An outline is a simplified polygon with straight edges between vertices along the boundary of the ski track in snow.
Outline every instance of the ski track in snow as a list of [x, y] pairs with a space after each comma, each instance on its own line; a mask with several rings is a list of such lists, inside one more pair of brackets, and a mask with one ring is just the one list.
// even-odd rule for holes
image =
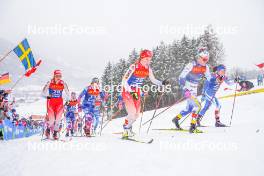
[[[211, 107], [204, 118], [202, 124], [210, 127], [200, 128], [206, 133], [200, 134], [190, 134], [185, 132], [159, 131], [150, 130], [148, 137], [153, 137], [155, 141], [151, 144], [144, 144], [121, 140], [119, 135], [111, 133], [122, 131], [123, 118], [111, 121], [108, 126], [104, 129], [102, 136], [90, 138], [73, 138], [71, 142], [41, 141], [41, 135], [36, 135], [32, 137], [28, 138], [0, 142], [0, 164], [1, 168], [0, 173], [1, 176], [23, 176], [38, 175], [42, 176], [53, 175], [59, 176], [86, 175], [92, 176], [105, 175], [127, 175], [125, 176], [144, 175], [201, 175], [206, 176], [212, 175], [216, 176], [231, 175], [257, 175], [262, 176], [264, 173], [263, 163], [264, 149], [264, 119], [263, 117], [264, 93], [245, 96], [237, 97], [235, 109], [231, 128], [214, 128], [214, 108]], [[185, 105], [185, 101], [175, 106], [158, 117], [153, 121], [152, 128], [173, 128], [171, 120]], [[222, 105], [221, 116], [221, 121], [229, 125], [232, 108], [233, 98], [220, 100]], [[45, 106], [41, 100], [39, 103], [31, 104], [30, 108], [36, 111], [42, 112], [40, 108]], [[144, 112], [143, 121], [144, 122], [152, 117], [153, 111]], [[149, 125], [145, 125], [141, 132], [142, 137], [146, 136], [146, 130]], [[188, 128], [190, 121], [189, 117], [181, 126]], [[138, 133], [139, 119], [133, 127], [134, 131]], [[220, 90], [221, 95], [233, 93]], [[37, 151], [31, 146], [41, 146]], [[55, 149], [59, 146], [63, 146], [67, 149]], [[50, 146], [47, 150], [42, 146]], [[80, 148], [86, 145], [86, 149]]]

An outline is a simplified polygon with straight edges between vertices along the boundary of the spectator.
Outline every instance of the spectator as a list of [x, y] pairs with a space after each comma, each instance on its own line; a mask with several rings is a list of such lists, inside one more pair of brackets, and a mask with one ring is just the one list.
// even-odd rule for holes
[[262, 86], [263, 84], [263, 74], [259, 74], [257, 78], [258, 86]]
[[252, 82], [248, 81], [240, 81], [239, 84], [241, 88], [239, 91], [247, 91], [253, 88], [254, 86], [254, 84]]
[[[31, 130], [35, 129], [39, 129], [41, 128], [41, 124], [40, 124], [36, 121], [33, 120], [32, 117], [27, 118], [29, 119], [23, 118], [19, 119], [19, 114], [17, 114], [17, 112], [15, 108], [15, 97], [11, 102], [11, 104], [8, 100], [8, 96], [11, 92], [11, 90], [0, 90], [0, 126], [4, 124], [4, 120], [7, 119], [9, 119], [12, 123], [14, 127], [23, 126], [27, 129], [26, 130], [30, 129]], [[4, 135], [2, 130], [0, 128], [0, 140], [3, 140]]]
[[0, 119], [9, 118], [8, 115], [8, 96], [11, 92], [11, 90], [0, 90]]

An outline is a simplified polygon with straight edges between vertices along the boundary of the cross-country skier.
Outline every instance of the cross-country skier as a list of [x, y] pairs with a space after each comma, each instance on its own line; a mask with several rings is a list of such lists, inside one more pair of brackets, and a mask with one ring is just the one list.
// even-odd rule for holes
[[47, 83], [44, 87], [42, 93], [47, 99], [47, 113], [46, 122], [47, 126], [45, 132], [46, 137], [49, 138], [51, 130], [53, 133], [53, 137], [56, 141], [58, 138], [58, 134], [60, 122], [61, 122], [64, 109], [63, 101], [63, 97], [62, 96], [64, 90], [66, 94], [66, 100], [68, 100], [69, 94], [69, 90], [67, 84], [60, 78], [62, 78], [62, 74], [60, 70], [55, 70], [54, 73], [53, 78], [49, 81]]
[[72, 137], [74, 134], [75, 126], [76, 126], [75, 124], [76, 120], [78, 117], [78, 109], [79, 105], [76, 94], [77, 93], [73, 92], [71, 94], [71, 98], [66, 104], [66, 124], [67, 122], [66, 131], [66, 137], [70, 136], [69, 135], [69, 132], [71, 132]]
[[132, 125], [140, 115], [141, 101], [141, 92], [140, 88], [142, 87], [144, 81], [148, 76], [149, 78], [153, 84], [155, 84], [159, 86], [163, 85], [168, 84], [168, 80], [164, 80], [163, 82], [160, 81], [155, 78], [152, 69], [150, 68], [150, 64], [153, 54], [150, 50], [144, 50], [140, 52], [140, 57], [134, 64], [130, 65], [129, 69], [126, 72], [122, 80], [122, 88], [123, 86], [122, 94], [122, 98], [126, 108], [126, 110], [128, 114], [123, 125], [124, 132], [123, 133], [123, 138], [126, 138], [134, 135], [134, 132], [132, 130]]
[[[101, 104], [105, 102], [105, 94], [104, 92], [100, 90], [99, 83], [99, 79], [97, 78], [93, 78], [90, 85], [88, 86], [83, 90], [79, 96], [78, 101], [79, 102], [81, 102], [82, 99], [81, 108], [84, 112], [85, 124], [84, 129], [86, 136], [90, 136], [91, 134], [91, 132], [95, 134], [99, 123], [100, 113]], [[90, 128], [93, 126], [93, 129]]]
[[229, 85], [233, 85], [235, 83], [234, 82], [228, 79], [225, 73], [226, 73], [226, 67], [222, 64], [215, 67], [214, 66], [214, 71], [211, 75], [211, 79], [210, 80], [206, 80], [204, 85], [202, 97], [202, 102], [205, 102], [205, 104], [201, 110], [198, 115], [197, 124], [199, 126], [201, 126], [200, 123], [201, 118], [205, 115], [206, 112], [210, 107], [212, 103], [216, 106], [215, 113], [215, 121], [216, 119], [215, 126], [218, 127], [225, 127], [226, 125], [220, 122], [220, 112], [221, 106], [218, 99], [215, 96], [222, 83], [224, 82]]
[[179, 84], [183, 92], [184, 97], [187, 99], [187, 103], [186, 110], [181, 111], [172, 121], [175, 125], [177, 129], [182, 129], [179, 124], [179, 120], [184, 116], [185, 116], [190, 113], [188, 112], [190, 111], [192, 112], [192, 116], [191, 125], [189, 131], [190, 133], [199, 132], [201, 131], [196, 128], [196, 123], [198, 114], [201, 109], [201, 105], [200, 102], [197, 97], [197, 91], [199, 82], [204, 78], [209, 79], [211, 78], [211, 76], [209, 68], [207, 64], [209, 60], [209, 54], [207, 50], [207, 48], [203, 47], [199, 48], [197, 52], [197, 56], [196, 60], [186, 65], [179, 77]]

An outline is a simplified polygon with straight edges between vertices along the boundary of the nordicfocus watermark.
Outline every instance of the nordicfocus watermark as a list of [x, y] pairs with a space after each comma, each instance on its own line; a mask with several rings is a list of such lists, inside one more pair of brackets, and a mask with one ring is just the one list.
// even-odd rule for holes
[[54, 24], [55, 25], [47, 26], [30, 25], [29, 24], [27, 28], [28, 30], [28, 34], [39, 35], [81, 35], [104, 35], [108, 32], [107, 31], [106, 27], [102, 26], [85, 26], [74, 24], [70, 25]]
[[[132, 89], [136, 90], [140, 90], [142, 92], [148, 92], [159, 93], [163, 92], [168, 93], [172, 91], [172, 89], [171, 85], [158, 86], [156, 85], [146, 85], [140, 86], [134, 85], [136, 86], [131, 86], [133, 87]], [[108, 93], [115, 92], [121, 93], [123, 90], [123, 86], [121, 85], [106, 85], [102, 87], [102, 89], [103, 91]], [[97, 86], [99, 87], [95, 87], [99, 89], [101, 87]]]
[[[180, 36], [187, 35], [194, 36], [202, 34], [204, 31], [205, 30], [207, 29], [208, 25], [196, 25], [188, 24], [183, 26], [165, 25], [161, 25], [159, 29], [160, 34], [165, 35], [173, 35]], [[209, 28], [209, 33], [213, 33], [213, 32], [219, 35], [234, 35], [238, 33], [238, 26], [217, 26], [213, 28]]]
[[106, 143], [94, 142], [87, 143], [69, 142], [63, 142], [65, 143], [57, 142], [28, 142], [27, 145], [27, 150], [32, 152], [36, 152], [55, 151], [89, 151], [100, 152], [105, 151], [107, 150], [107, 146]]
[[159, 146], [161, 151], [174, 151], [178, 150], [183, 151], [237, 151], [238, 149], [238, 144], [233, 142], [212, 141], [206, 141], [208, 140], [202, 141], [197, 141], [199, 142], [192, 140], [188, 140], [184, 141], [160, 141]]

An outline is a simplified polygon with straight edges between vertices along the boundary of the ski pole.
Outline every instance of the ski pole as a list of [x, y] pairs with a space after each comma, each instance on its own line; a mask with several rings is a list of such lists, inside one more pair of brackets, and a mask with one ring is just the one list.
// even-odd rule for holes
[[103, 107], [104, 109], [103, 108], [103, 113], [101, 123], [100, 136], [101, 136], [103, 128], [104, 119], [105, 113], [105, 107]]
[[144, 113], [145, 103], [146, 96], [144, 95], [142, 108], [142, 112], [140, 122], [139, 130], [139, 134], [140, 134], [142, 125], [143, 113]]
[[[155, 118], [162, 114], [169, 109], [175, 105], [179, 103], [183, 100], [184, 100], [184, 97], [183, 97], [177, 101], [165, 109], [161, 111], [161, 112], [156, 115], [155, 115], [154, 119]], [[152, 119], [149, 119], [149, 120], [143, 123], [143, 126], [150, 122]]]
[[80, 133], [81, 131], [81, 136], [83, 136], [83, 130], [84, 122], [84, 118], [82, 114], [81, 115], [81, 128]]
[[47, 128], [48, 123], [47, 125], [48, 111], [48, 109], [49, 99], [47, 99], [46, 104], [46, 116], [44, 120], [43, 129], [42, 137], [41, 138], [41, 142], [43, 139], [44, 133], [46, 129], [45, 130], [45, 126]]
[[14, 84], [11, 88], [12, 91], [18, 84], [25, 76], [25, 74], [21, 76]]
[[114, 115], [113, 114], [110, 120], [106, 120], [108, 121], [104, 124], [102, 129], [104, 129], [109, 123], [113, 118], [114, 120], [116, 116], [121, 113], [121, 110], [119, 110], [115, 112]]
[[110, 121], [109, 119], [104, 125], [103, 124], [102, 130], [107, 126]]
[[147, 135], [152, 124], [154, 118], [157, 110], [159, 107], [160, 102], [164, 94], [164, 92], [162, 92], [162, 93], [158, 99], [157, 98], [155, 110], [151, 119], [150, 122], [149, 126], [147, 130]]
[[236, 91], [238, 83], [236, 83], [235, 93], [233, 101], [232, 110], [230, 122], [230, 127], [231, 125], [233, 116], [235, 105], [237, 95]]
[[5, 54], [4, 55], [1, 59], [0, 57], [0, 64], [10, 53], [14, 50], [11, 50], [9, 51]]
[[179, 126], [180, 125], [189, 117], [191, 113], [190, 113], [180, 122]]

